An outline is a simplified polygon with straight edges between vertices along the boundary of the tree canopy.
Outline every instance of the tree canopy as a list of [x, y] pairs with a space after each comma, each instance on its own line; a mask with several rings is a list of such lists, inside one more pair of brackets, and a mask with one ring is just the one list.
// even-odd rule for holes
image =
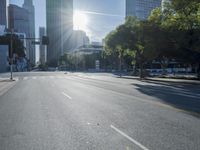
[[[18, 37], [17, 35], [13, 35], [13, 54], [16, 54], [20, 57], [25, 57], [25, 53], [24, 49], [25, 50], [24, 46], [22, 42]], [[11, 56], [10, 52], [11, 44], [11, 36], [10, 34], [6, 34], [8, 35], [0, 36], [0, 44], [3, 45], [8, 45], [9, 47], [9, 56]]]
[[199, 62], [200, 54], [200, 4], [199, 0], [174, 0], [170, 3], [166, 4], [165, 9], [159, 8], [154, 9], [149, 16], [148, 20], [138, 20], [137, 18], [131, 17], [126, 18], [125, 23], [119, 26], [113, 31], [106, 36], [105, 41], [105, 50], [107, 54], [116, 54], [119, 56], [128, 54], [129, 55], [131, 54], [133, 60], [140, 64], [140, 68], [143, 64], [151, 60], [158, 59], [162, 61], [173, 59], [189, 63]]

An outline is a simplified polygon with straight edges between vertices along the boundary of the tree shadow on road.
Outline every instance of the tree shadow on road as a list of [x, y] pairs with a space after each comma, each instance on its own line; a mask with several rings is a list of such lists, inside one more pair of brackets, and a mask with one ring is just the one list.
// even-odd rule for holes
[[188, 85], [186, 86], [174, 85], [164, 84], [166, 83], [160, 84], [162, 83], [151, 84], [145, 83], [147, 84], [132, 84], [137, 87], [135, 89], [146, 95], [153, 97], [157, 99], [161, 102], [166, 104], [184, 111], [197, 117], [200, 118], [200, 92], [198, 92], [199, 90], [194, 87]]

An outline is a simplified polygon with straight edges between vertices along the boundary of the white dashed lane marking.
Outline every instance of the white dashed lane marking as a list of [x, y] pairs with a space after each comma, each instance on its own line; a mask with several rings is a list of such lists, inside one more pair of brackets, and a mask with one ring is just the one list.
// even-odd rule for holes
[[64, 92], [62, 92], [63, 95], [69, 99], [72, 100], [72, 97], [71, 97], [67, 94]]
[[143, 145], [137, 141], [135, 140], [131, 137], [117, 128], [115, 126], [111, 125], [110, 127], [117, 132], [127, 139], [131, 142], [138, 146], [139, 147], [143, 150], [150, 150], [147, 148]]

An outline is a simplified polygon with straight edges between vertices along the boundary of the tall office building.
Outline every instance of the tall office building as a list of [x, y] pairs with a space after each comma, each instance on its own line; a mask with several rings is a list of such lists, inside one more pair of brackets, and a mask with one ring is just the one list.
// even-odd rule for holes
[[52, 62], [53, 64], [57, 63], [60, 57], [61, 56], [67, 51], [71, 49], [72, 46], [70, 41], [72, 41], [70, 39], [73, 32], [73, 0], [47, 0], [46, 3], [46, 7], [47, 27], [47, 35], [49, 38], [49, 44], [47, 47], [47, 61], [51, 66]]
[[29, 33], [29, 15], [28, 10], [27, 10], [16, 5], [10, 4], [8, 8], [8, 12], [9, 16], [8, 19], [9, 21], [8, 26], [10, 29], [14, 29], [15, 31], [16, 32], [21, 33], [25, 33], [27, 36]]
[[76, 30], [74, 31], [73, 32], [72, 41], [73, 45], [73, 49], [76, 49], [81, 46], [88, 45], [89, 45], [90, 41], [88, 36], [85, 34], [87, 33], [81, 30]]
[[8, 45], [0, 45], [0, 74], [2, 72], [6, 72], [7, 70], [8, 64], [7, 60], [8, 54], [8, 48], [9, 50]]
[[157, 7], [161, 7], [161, 1], [163, 0], [126, 0], [126, 16], [134, 16], [142, 20], [143, 20], [147, 19], [151, 12], [151, 11]]
[[0, 0], [0, 25], [8, 26], [7, 25], [7, 0]]
[[[29, 17], [28, 12], [27, 10], [16, 5], [10, 4], [8, 8], [8, 28], [10, 29], [14, 29], [15, 33], [16, 34], [22, 38], [25, 38], [29, 33]], [[25, 54], [26, 52], [26, 54], [29, 59], [29, 48], [26, 43], [26, 40], [22, 40], [24, 44], [24, 46], [26, 49]]]
[[0, 36], [4, 35], [6, 31], [5, 25], [0, 25]]
[[[44, 44], [43, 46], [41, 42], [40, 44], [39, 55], [40, 53], [39, 58], [40, 64], [45, 64], [46, 62], [46, 54], [47, 56], [46, 51], [46, 47]], [[42, 38], [42, 37], [46, 35], [45, 27], [40, 27], [39, 30], [39, 36], [41, 40]]]
[[[28, 11], [29, 25], [29, 34], [27, 34], [27, 38], [35, 38], [35, 9], [33, 4], [33, 0], [24, 0], [23, 8], [27, 10]], [[34, 65], [36, 61], [36, 56], [35, 45], [32, 44], [32, 41], [28, 40], [30, 41], [27, 41], [27, 46], [29, 49], [29, 54], [28, 58], [30, 59], [31, 64], [33, 64]]]

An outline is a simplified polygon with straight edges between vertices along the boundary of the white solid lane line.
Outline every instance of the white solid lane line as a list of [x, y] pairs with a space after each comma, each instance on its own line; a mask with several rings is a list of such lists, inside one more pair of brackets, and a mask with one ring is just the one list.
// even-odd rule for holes
[[64, 92], [62, 92], [63, 95], [67, 97], [67, 98], [71, 100], [73, 98], [71, 97], [67, 94]]
[[120, 134], [133, 143], [138, 146], [142, 149], [145, 150], [150, 150], [144, 146], [143, 145], [132, 138], [117, 128], [115, 126], [111, 125], [110, 127], [114, 130]]

